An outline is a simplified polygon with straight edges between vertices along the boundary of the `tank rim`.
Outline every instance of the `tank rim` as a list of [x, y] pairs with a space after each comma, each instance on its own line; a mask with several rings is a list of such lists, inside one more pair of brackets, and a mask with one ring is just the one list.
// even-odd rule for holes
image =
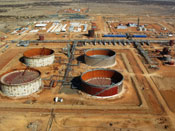
[[9, 84], [3, 81], [3, 79], [5, 76], [6, 75], [9, 73], [21, 71], [24, 71], [26, 69], [16, 69], [8, 71], [2, 74], [0, 78], [0, 83], [4, 85], [11, 86], [17, 86], [22, 85], [26, 85], [35, 81], [41, 79], [41, 72], [38, 70], [31, 68], [27, 70], [31, 70], [39, 73], [39, 76], [35, 78], [35, 79], [28, 82], [17, 84]]
[[[89, 49], [85, 50], [84, 54], [85, 54], [86, 57], [93, 58], [95, 59], [96, 57], [95, 58], [93, 54], [92, 56], [87, 55], [87, 52], [92, 51], [101, 50], [110, 51], [115, 54], [112, 54], [114, 55], [107, 57], [110, 58], [116, 56], [116, 52], [110, 49], [100, 48], [97, 48], [93, 49]], [[106, 56], [107, 56], [107, 55], [106, 54]]]
[[[80, 78], [81, 82], [83, 82], [83, 84], [86, 84], [93, 87], [99, 88], [103, 88], [107, 87], [105, 88], [111, 87], [115, 87], [121, 85], [123, 83], [124, 77], [121, 73], [115, 70], [102, 68], [95, 68], [97, 69], [92, 69], [85, 71], [87, 72], [82, 73], [81, 77]], [[113, 85], [99, 85], [91, 84], [87, 82], [82, 79], [82, 76], [88, 72], [92, 71], [96, 71], [94, 70], [101, 70], [114, 71], [121, 75], [122, 77], [121, 81], [116, 83]]]
[[[27, 56], [25, 53], [32, 50], [33, 49], [30, 49], [24, 52], [23, 55], [24, 58], [33, 59], [37, 59], [46, 58], [54, 55], [55, 51], [49, 48], [43, 48], [46, 49], [53, 51], [52, 52], [52, 53], [48, 55], [44, 55], [37, 58], [33, 58], [32, 56]], [[44, 49], [42, 48], [32, 48], [35, 49]]]

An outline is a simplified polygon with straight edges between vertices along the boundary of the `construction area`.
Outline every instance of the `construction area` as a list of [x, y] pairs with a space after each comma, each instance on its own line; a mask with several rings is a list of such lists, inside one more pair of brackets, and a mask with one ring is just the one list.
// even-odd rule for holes
[[[0, 46], [0, 113], [0, 130], [8, 130], [10, 126], [12, 130], [32, 130], [30, 131], [44, 130], [51, 131], [62, 130], [81, 131], [86, 130], [90, 131], [95, 130], [104, 131], [108, 130], [113, 131], [162, 131], [164, 130], [171, 131], [175, 130], [175, 86], [175, 26], [167, 22], [163, 21], [155, 22], [157, 18], [153, 17], [137, 17], [94, 15], [88, 15], [88, 8], [78, 9], [69, 9], [60, 10], [58, 17], [66, 19], [52, 20], [46, 20], [29, 22], [24, 26], [12, 30], [1, 37]], [[172, 22], [175, 17], [171, 18]]]

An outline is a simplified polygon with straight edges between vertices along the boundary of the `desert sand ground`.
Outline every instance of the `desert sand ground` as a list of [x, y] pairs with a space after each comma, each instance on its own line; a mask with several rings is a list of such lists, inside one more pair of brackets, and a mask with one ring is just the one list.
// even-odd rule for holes
[[[54, 86], [49, 88], [50, 80], [43, 80], [43, 87], [37, 92], [29, 96], [18, 98], [10, 98], [6, 96], [1, 92], [0, 95], [0, 130], [5, 131], [21, 131], [25, 130], [34, 131], [51, 130], [55, 131], [59, 130], [82, 131], [138, 131], [162, 131], [166, 130], [171, 131], [175, 130], [175, 90], [174, 86], [175, 74], [175, 66], [164, 65], [160, 59], [152, 58], [158, 63], [159, 69], [151, 69], [143, 57], [133, 45], [115, 45], [111, 44], [102, 45], [98, 43], [95, 45], [89, 44], [77, 47], [74, 55], [75, 59], [71, 63], [76, 65], [80, 61], [79, 65], [73, 67], [69, 74], [68, 81], [70, 81], [74, 78], [81, 75], [85, 70], [96, 68], [87, 65], [78, 58], [83, 57], [85, 49], [98, 48], [106, 48], [111, 49], [116, 52], [116, 65], [108, 68], [121, 72], [124, 76], [123, 88], [125, 89], [124, 93], [120, 96], [107, 99], [100, 99], [94, 98], [83, 92], [76, 89], [72, 89], [70, 85], [63, 86], [61, 90], [62, 83], [58, 83]], [[87, 22], [89, 29], [91, 21], [96, 22], [98, 29], [96, 33], [100, 35], [96, 39], [103, 39], [102, 35], [106, 33], [123, 33], [122, 30], [114, 30], [113, 25], [121, 23], [136, 22], [139, 16], [141, 20], [141, 24], [149, 24], [150, 28], [155, 28], [158, 35], [161, 31], [161, 25], [167, 27], [168, 32], [174, 33], [175, 30], [174, 1], [141, 1], [136, 0], [120, 1], [116, 0], [104, 1], [99, 0], [95, 1], [89, 0], [77, 1], [65, 0], [67, 1], [56, 0], [48, 1], [44, 0], [40, 1], [32, 0], [18, 1], [20, 0], [8, 1], [0, 0], [0, 24], [1, 36], [7, 35], [7, 38], [0, 43], [0, 74], [12, 69], [21, 68], [26, 68], [26, 66], [21, 60], [25, 51], [34, 48], [50, 48], [54, 50], [56, 58], [54, 64], [46, 67], [41, 67], [35, 68], [42, 72], [41, 78], [50, 78], [51, 75], [57, 75], [56, 80], [62, 80], [64, 76], [67, 67], [66, 64], [69, 59], [63, 49], [66, 48], [68, 43], [53, 42], [43, 43], [32, 43], [27, 47], [16, 47], [17, 43], [12, 43], [11, 40], [37, 40], [40, 33], [44, 34], [46, 40], [61, 40], [88, 39], [86, 36], [87, 32], [75, 33], [63, 33], [59, 34], [42, 32], [36, 33], [31, 33], [27, 32], [21, 35], [14, 35], [10, 34], [15, 28], [24, 26], [35, 21], [50, 20], [56, 20], [59, 18], [52, 15], [58, 15], [61, 10], [69, 8], [89, 8], [89, 20], [73, 20], [76, 21]], [[156, 43], [151, 43], [151, 45], [143, 45], [142, 48], [149, 52], [151, 56], [155, 56], [154, 51], [157, 49], [161, 50], [165, 47], [170, 47], [173, 53], [174, 47], [163, 45]], [[59, 104], [54, 102], [55, 97], [63, 98], [63, 102]], [[115, 21], [112, 25], [112, 30], [107, 26], [107, 21]], [[129, 31], [139, 33], [136, 29], [124, 31], [125, 33]], [[150, 37], [146, 40], [154, 40], [155, 38]], [[168, 37], [162, 40], [167, 40], [174, 39]], [[60, 60], [62, 62], [55, 62]], [[31, 24], [30, 28], [33, 28]]]

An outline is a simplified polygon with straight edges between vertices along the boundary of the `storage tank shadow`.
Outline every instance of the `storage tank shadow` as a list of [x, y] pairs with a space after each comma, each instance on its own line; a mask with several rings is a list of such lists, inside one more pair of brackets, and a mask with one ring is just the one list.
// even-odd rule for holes
[[24, 58], [20, 58], [20, 61], [27, 65], [27, 66], [32, 67], [38, 67], [47, 66], [53, 64], [55, 58], [54, 51], [54, 50], [46, 48], [33, 48], [35, 49], [30, 49], [24, 52], [23, 57]]
[[89, 65], [89, 66], [104, 67], [102, 68], [114, 66], [116, 63], [116, 54], [113, 50], [109, 49], [105, 49], [99, 48], [97, 49], [90, 49], [86, 50], [84, 56], [84, 60], [85, 64]]
[[120, 72], [110, 69], [98, 68], [100, 69], [95, 69], [89, 70], [85, 72], [81, 75], [81, 90], [86, 93], [92, 96], [99, 97], [111, 97], [116, 96], [122, 94], [123, 88], [123, 82], [124, 78], [122, 74]]

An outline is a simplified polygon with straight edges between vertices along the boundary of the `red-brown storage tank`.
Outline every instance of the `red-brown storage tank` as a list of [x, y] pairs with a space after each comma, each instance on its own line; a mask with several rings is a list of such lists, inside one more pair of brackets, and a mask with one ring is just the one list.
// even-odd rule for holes
[[89, 30], [88, 33], [89, 38], [90, 37], [94, 37], [95, 35], [95, 31], [93, 30]]
[[173, 46], [175, 42], [173, 41], [175, 40], [170, 40], [169, 45], [172, 46]]
[[108, 97], [116, 95], [120, 93], [121, 93], [122, 90], [123, 80], [124, 79], [122, 74], [114, 70], [109, 69], [105, 69], [99, 68], [101, 69], [96, 69], [90, 70], [86, 72], [81, 75], [81, 81], [82, 91], [93, 96], [106, 97]]
[[44, 40], [44, 35], [39, 35], [39, 40], [42, 41]]

